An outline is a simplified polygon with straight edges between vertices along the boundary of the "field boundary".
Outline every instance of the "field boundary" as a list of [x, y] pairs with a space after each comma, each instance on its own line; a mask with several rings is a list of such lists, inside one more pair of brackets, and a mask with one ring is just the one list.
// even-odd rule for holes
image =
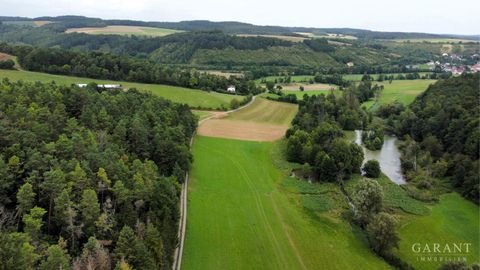
[[[180, 270], [182, 261], [184, 243], [185, 239], [185, 235], [187, 218], [187, 206], [188, 190], [189, 172], [187, 171], [185, 175], [185, 180], [182, 186], [180, 197], [180, 222], [177, 235], [179, 242], [175, 250], [174, 254], [174, 258], [172, 266], [172, 269], [176, 270]], [[249, 106], [255, 101], [256, 97], [257, 96], [253, 96], [251, 100], [246, 104], [236, 109], [225, 112], [227, 114], [240, 110]], [[207, 120], [211, 119], [217, 115], [214, 114], [198, 122], [198, 127]], [[195, 130], [190, 141], [190, 150], [192, 149], [193, 141], [197, 134]]]

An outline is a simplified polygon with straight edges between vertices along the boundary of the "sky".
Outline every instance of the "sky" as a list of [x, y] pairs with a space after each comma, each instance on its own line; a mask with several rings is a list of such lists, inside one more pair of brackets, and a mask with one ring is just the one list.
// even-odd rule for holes
[[239, 0], [235, 1], [227, 0], [0, 0], [0, 16], [24, 16], [28, 17], [70, 15], [79, 15], [109, 19], [128, 19], [148, 21], [174, 21], [189, 20], [238, 21], [262, 25], [297, 26], [314, 27], [345, 27], [384, 31], [418, 32], [480, 35], [480, 0], [472, 0], [448, 1], [442, 0], [405, 0], [399, 1], [381, 0], [296, 0], [292, 1], [270, 0]]

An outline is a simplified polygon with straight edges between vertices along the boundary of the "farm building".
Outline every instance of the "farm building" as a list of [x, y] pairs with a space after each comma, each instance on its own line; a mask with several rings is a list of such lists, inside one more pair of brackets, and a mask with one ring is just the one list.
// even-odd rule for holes
[[231, 93], [235, 93], [236, 91], [236, 90], [235, 86], [231, 86], [233, 85], [229, 86], [227, 89], [227, 92]]
[[110, 90], [117, 89], [123, 89], [122, 86], [123, 85], [117, 84], [101, 84], [97, 85], [97, 89], [98, 88]]
[[[110, 90], [119, 89], [123, 89], [122, 85], [118, 84], [98, 84], [97, 87], [97, 89], [103, 89]], [[82, 88], [85, 88], [89, 85], [85, 83], [77, 83], [72, 85]]]

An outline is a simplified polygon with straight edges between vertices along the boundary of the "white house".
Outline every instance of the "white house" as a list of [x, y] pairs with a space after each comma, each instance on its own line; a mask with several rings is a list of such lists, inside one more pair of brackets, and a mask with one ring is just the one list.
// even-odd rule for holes
[[235, 93], [236, 91], [236, 90], [235, 86], [232, 85], [227, 88], [227, 92], [231, 93]]

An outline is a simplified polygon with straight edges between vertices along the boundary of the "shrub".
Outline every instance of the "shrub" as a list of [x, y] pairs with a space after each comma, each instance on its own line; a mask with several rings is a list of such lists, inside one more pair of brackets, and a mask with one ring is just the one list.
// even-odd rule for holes
[[381, 173], [379, 162], [376, 160], [368, 160], [365, 164], [362, 169], [367, 177], [372, 178], [378, 178], [380, 175], [380, 171]]

